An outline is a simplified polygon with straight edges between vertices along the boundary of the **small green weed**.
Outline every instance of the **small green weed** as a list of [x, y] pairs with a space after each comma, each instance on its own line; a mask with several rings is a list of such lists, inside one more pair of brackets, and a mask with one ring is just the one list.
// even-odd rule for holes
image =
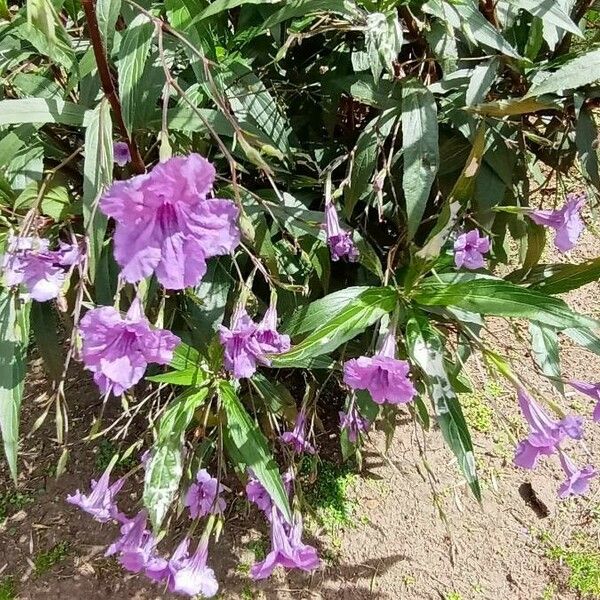
[[[99, 440], [97, 448], [98, 450], [95, 459], [95, 466], [98, 471], [102, 472], [107, 468], [113, 457], [113, 456], [119, 452], [118, 446], [111, 440], [103, 438]], [[122, 459], [117, 463], [119, 468], [127, 471], [134, 467], [137, 463], [135, 455], [131, 455], [125, 459]]]
[[0, 580], [0, 600], [14, 600], [16, 597], [16, 585], [14, 577], [10, 576], [6, 576]]
[[34, 497], [29, 493], [23, 493], [12, 490], [1, 495], [0, 496], [0, 520], [4, 520], [8, 516], [25, 508], [34, 502]]
[[241, 596], [242, 600], [253, 600], [255, 596], [254, 597], [254, 593], [252, 589], [249, 585], [245, 585], [241, 592]]
[[462, 597], [460, 593], [453, 591], [446, 596], [446, 600], [462, 600]]
[[468, 425], [474, 429], [483, 433], [487, 433], [491, 431], [493, 427], [493, 411], [486, 401], [486, 394], [495, 398], [501, 394], [502, 390], [495, 381], [488, 381], [485, 386], [485, 390], [468, 394], [460, 394], [460, 401]]
[[551, 558], [562, 561], [570, 570], [568, 584], [571, 589], [580, 593], [585, 597], [594, 598], [600, 598], [600, 553], [584, 549], [568, 549], [557, 547], [551, 547], [548, 553]]
[[246, 544], [248, 549], [254, 553], [254, 557], [255, 561], [262, 561], [266, 557], [268, 550], [268, 543], [266, 539], [260, 538], [261, 539], [252, 540]]
[[557, 588], [556, 587], [553, 583], [549, 583], [545, 588], [542, 594], [542, 600], [554, 600], [557, 592]]
[[44, 552], [39, 552], [34, 559], [35, 571], [37, 575], [42, 575], [46, 573], [57, 564], [66, 558], [70, 551], [70, 546], [68, 542], [64, 541], [58, 543], [49, 550]]

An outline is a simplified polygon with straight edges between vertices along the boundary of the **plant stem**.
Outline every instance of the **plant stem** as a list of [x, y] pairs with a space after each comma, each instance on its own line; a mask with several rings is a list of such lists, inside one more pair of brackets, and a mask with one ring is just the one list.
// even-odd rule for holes
[[102, 87], [113, 111], [115, 120], [123, 138], [128, 145], [131, 157], [131, 164], [133, 169], [136, 173], [141, 174], [145, 172], [145, 165], [133, 136], [129, 134], [123, 119], [121, 106], [113, 81], [110, 71], [97, 20], [94, 0], [81, 0], [90, 37], [101, 82]]

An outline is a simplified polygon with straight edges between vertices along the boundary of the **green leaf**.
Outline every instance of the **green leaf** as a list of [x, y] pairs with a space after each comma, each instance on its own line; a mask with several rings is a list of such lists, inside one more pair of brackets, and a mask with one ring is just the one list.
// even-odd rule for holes
[[383, 287], [381, 288], [369, 288], [336, 313], [333, 317], [323, 324], [316, 330], [286, 353], [271, 357], [276, 360], [276, 365], [282, 367], [304, 359], [317, 357], [334, 350], [342, 344], [356, 336], [383, 316], [395, 309], [398, 298], [397, 293], [393, 288]]
[[561, 94], [565, 91], [579, 88], [593, 83], [600, 79], [600, 50], [596, 49], [585, 53], [570, 61], [564, 64], [557, 70], [552, 73], [545, 79], [531, 87], [525, 98], [530, 98], [547, 94]]
[[160, 383], [164, 383], [174, 385], [201, 387], [207, 382], [207, 372], [198, 365], [190, 365], [184, 369], [171, 371], [169, 372], [145, 377], [145, 380]]
[[185, 343], [181, 342], [175, 349], [170, 365], [173, 369], [180, 370], [185, 370], [196, 367], [201, 360], [200, 356], [197, 350]]
[[534, 16], [539, 18], [545, 23], [551, 24], [583, 38], [582, 32], [561, 7], [557, 0], [508, 0], [508, 3], [516, 7], [527, 11]]
[[18, 297], [5, 288], [0, 288], [0, 426], [5, 454], [13, 480], [17, 482], [17, 457], [19, 437], [19, 421], [26, 369], [27, 350], [29, 338], [29, 316], [30, 304], [19, 305]]
[[175, 497], [183, 471], [182, 458], [182, 452], [185, 432], [193, 417], [195, 410], [205, 401], [209, 390], [206, 388], [184, 395], [169, 406], [163, 415], [159, 425], [158, 438], [153, 448], [152, 453], [145, 472], [143, 498], [144, 505], [147, 509], [155, 532], [159, 529], [166, 514]]
[[403, 152], [404, 167], [403, 186], [406, 204], [407, 220], [407, 235], [409, 240], [413, 238], [420, 224], [439, 165], [439, 155], [437, 109], [434, 97], [419, 81], [413, 80], [404, 85], [402, 93], [402, 118]]
[[96, 5], [96, 9], [97, 17], [100, 33], [109, 57], [112, 49], [115, 27], [121, 7], [121, 0], [97, 0]]
[[147, 83], [143, 76], [147, 60], [150, 54], [150, 49], [155, 28], [151, 20], [143, 14], [138, 14], [129, 26], [120, 44], [118, 66], [119, 92], [122, 106], [123, 118], [127, 129], [131, 132], [135, 126], [139, 124], [138, 116], [142, 113], [143, 104], [142, 99], [146, 90]]
[[450, 381], [444, 365], [444, 352], [445, 342], [439, 333], [430, 326], [427, 319], [419, 315], [408, 318], [406, 331], [407, 343], [410, 357], [420, 368], [431, 399], [435, 415], [445, 440], [457, 458], [460, 467], [470, 488], [477, 500], [481, 501], [481, 491], [477, 473], [473, 446], [469, 430], [464, 417], [460, 403]]
[[504, 280], [478, 279], [452, 284], [448, 284], [429, 279], [415, 289], [414, 298], [420, 304], [430, 306], [453, 306], [480, 314], [527, 319], [541, 322], [548, 326], [560, 329], [597, 326], [597, 321], [575, 313], [561, 300], [530, 289], [515, 285]]
[[305, 333], [314, 331], [324, 323], [328, 321], [344, 307], [362, 293], [370, 288], [367, 286], [354, 286], [342, 289], [317, 300], [309, 304], [300, 307], [282, 324], [282, 331], [294, 337]]
[[284, 21], [290, 20], [299, 17], [305, 17], [312, 13], [335, 13], [350, 17], [355, 14], [350, 3], [345, 0], [287, 0], [283, 3], [283, 7], [267, 18], [262, 28], [265, 31]]
[[244, 5], [269, 4], [277, 4], [282, 0], [215, 0], [210, 3], [210, 5], [194, 18], [194, 22], [206, 19], [222, 12]]
[[218, 392], [221, 403], [227, 416], [227, 426], [224, 430], [226, 447], [231, 457], [235, 456], [243, 460], [243, 466], [238, 464], [240, 468], [250, 469], [270, 495], [276, 505], [290, 523], [292, 518], [288, 499], [279, 470], [268, 448], [267, 441], [261, 431], [243, 406], [230, 382], [221, 379], [218, 384]]
[[561, 294], [581, 287], [589, 283], [600, 280], [600, 258], [596, 258], [580, 264], [561, 264], [548, 266], [548, 271], [544, 270], [540, 272], [540, 277], [537, 283], [532, 284], [529, 288], [548, 294]]
[[87, 236], [87, 247], [89, 274], [91, 281], [95, 279], [96, 267], [101, 255], [107, 223], [107, 219], [98, 207], [99, 198], [105, 188], [112, 182], [113, 164], [113, 153], [112, 124], [108, 100], [104, 97], [94, 110], [88, 127], [86, 131], [84, 151], [85, 153], [83, 191], [83, 212], [84, 224]]
[[58, 382], [62, 374], [64, 363], [63, 351], [58, 336], [58, 323], [55, 310], [52, 303], [48, 302], [39, 302], [33, 301], [30, 314], [31, 328], [35, 338], [37, 350], [42, 358], [44, 365], [49, 376], [56, 382]]
[[499, 61], [496, 56], [490, 60], [475, 66], [466, 91], [465, 103], [468, 107], [483, 102], [495, 79], [498, 71]]
[[545, 375], [550, 376], [550, 382], [557, 388], [559, 392], [564, 393], [564, 386], [561, 380], [560, 351], [557, 333], [555, 329], [546, 326], [540, 323], [530, 322], [529, 329], [531, 336], [533, 357], [536, 363]]
[[83, 126], [86, 115], [86, 109], [76, 104], [59, 100], [53, 100], [41, 98], [27, 98], [23, 99], [8, 99], [0, 101], [0, 125], [31, 123], [59, 123], [67, 125]]
[[294, 420], [296, 413], [296, 402], [289, 390], [280, 382], [272, 382], [260, 373], [255, 373], [249, 381], [253, 386], [271, 412], [280, 415], [285, 416], [290, 422]]
[[599, 133], [593, 115], [590, 109], [585, 105], [581, 107], [577, 121], [576, 132], [576, 142], [577, 150], [583, 172], [589, 181], [600, 191], [600, 185], [599, 160], [597, 149]]

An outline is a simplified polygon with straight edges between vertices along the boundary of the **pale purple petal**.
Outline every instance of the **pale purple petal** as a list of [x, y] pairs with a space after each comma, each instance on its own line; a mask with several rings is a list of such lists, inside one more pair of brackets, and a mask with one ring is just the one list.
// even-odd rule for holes
[[584, 495], [588, 493], [591, 479], [595, 478], [599, 472], [591, 465], [587, 465], [579, 469], [562, 450], [559, 454], [561, 464], [566, 476], [565, 480], [561, 485], [558, 492], [559, 498], [564, 498], [575, 495]]
[[460, 234], [454, 244], [454, 252], [455, 264], [457, 268], [479, 269], [485, 266], [485, 259], [483, 255], [490, 251], [490, 241], [488, 236], [480, 236], [479, 231], [475, 229], [465, 233]]
[[358, 261], [359, 253], [352, 239], [351, 233], [343, 230], [340, 226], [339, 219], [335, 206], [330, 202], [326, 202], [325, 209], [325, 228], [327, 239], [327, 243], [330, 249], [331, 257], [334, 262], [344, 258], [352, 262]]
[[129, 147], [126, 142], [115, 142], [113, 145], [113, 151], [114, 161], [118, 166], [123, 167], [131, 161], [131, 157]]

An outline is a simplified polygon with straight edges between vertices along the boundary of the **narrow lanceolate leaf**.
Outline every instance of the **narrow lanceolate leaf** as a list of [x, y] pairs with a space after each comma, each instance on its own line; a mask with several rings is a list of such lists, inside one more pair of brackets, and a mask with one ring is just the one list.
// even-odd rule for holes
[[564, 386], [561, 380], [560, 353], [558, 338], [556, 330], [539, 323], [534, 322], [530, 322], [529, 329], [531, 336], [533, 357], [536, 363], [543, 373], [551, 378], [550, 381], [562, 394], [564, 391]]
[[29, 335], [29, 316], [30, 304], [20, 305], [17, 297], [5, 288], [0, 288], [0, 426], [5, 454], [11, 474], [15, 482], [17, 478], [17, 458], [19, 435], [19, 424], [20, 412], [26, 367], [26, 357]]
[[547, 294], [558, 294], [567, 292], [581, 287], [589, 283], [600, 280], [600, 257], [580, 264], [564, 264], [548, 266], [548, 270], [544, 272], [543, 268], [540, 272], [541, 278], [531, 285], [531, 288]]
[[227, 426], [224, 430], [226, 449], [231, 458], [241, 470], [248, 469], [252, 471], [269, 494], [286, 519], [291, 523], [291, 512], [288, 499], [278, 467], [269, 451], [267, 441], [262, 432], [247, 412], [229, 381], [221, 380], [218, 385], [218, 394], [227, 417]]
[[404, 164], [403, 187], [406, 203], [408, 239], [412, 239], [420, 224], [439, 165], [439, 156], [437, 110], [433, 94], [424, 87], [419, 81], [414, 80], [404, 85], [402, 93], [402, 114], [403, 158]]
[[445, 440], [455, 455], [462, 471], [469, 486], [476, 498], [481, 502], [481, 491], [477, 473], [472, 441], [462, 410], [460, 403], [447, 374], [444, 363], [444, 342], [439, 333], [429, 325], [427, 318], [423, 316], [411, 316], [407, 322], [406, 337], [410, 357], [420, 368], [432, 403], [435, 415]]
[[30, 314], [31, 327], [36, 341], [37, 349], [41, 356], [44, 363], [44, 367], [51, 379], [58, 382], [62, 373], [64, 362], [64, 358], [62, 349], [58, 335], [58, 324], [54, 307], [52, 303], [48, 302], [37, 302], [33, 301]]
[[576, 142], [577, 150], [583, 172], [587, 179], [600, 191], [600, 184], [599, 158], [597, 150], [598, 130], [592, 112], [588, 107], [583, 105], [579, 113], [576, 129]]
[[334, 350], [342, 344], [356, 336], [383, 316], [395, 309], [398, 298], [396, 292], [393, 288], [384, 287], [380, 288], [369, 288], [352, 301], [344, 308], [340, 310], [330, 319], [322, 324], [315, 332], [311, 334], [285, 354], [272, 356], [272, 365], [280, 367], [291, 366], [300, 361], [322, 355]]
[[99, 28], [102, 39], [109, 55], [112, 48], [115, 31], [115, 25], [117, 21], [121, 7], [121, 0], [97, 0], [96, 5], [96, 10]]
[[527, 94], [526, 98], [548, 94], [559, 94], [567, 90], [576, 89], [591, 84], [600, 79], [600, 50], [596, 49], [588, 52], [564, 64], [556, 71], [552, 73], [538, 84], [533, 86]]
[[142, 111], [141, 101], [145, 90], [145, 84], [143, 76], [145, 66], [150, 52], [150, 48], [154, 32], [154, 26], [151, 20], [141, 13], [131, 23], [127, 29], [119, 49], [118, 73], [119, 87], [119, 92], [121, 100], [124, 122], [130, 132], [137, 123], [136, 118], [137, 113]]
[[476, 279], [453, 284], [449, 284], [429, 279], [416, 289], [414, 295], [415, 301], [423, 305], [436, 306], [453, 306], [480, 314], [527, 319], [541, 322], [548, 326], [559, 329], [589, 327], [598, 327], [597, 321], [588, 317], [574, 313], [564, 301], [527, 288], [515, 285], [504, 280]]
[[520, 8], [539, 18], [545, 23], [551, 24], [576, 35], [583, 37], [582, 32], [562, 8], [557, 0], [508, 0], [508, 3], [517, 8]]
[[0, 125], [31, 123], [60, 123], [66, 125], [80, 126], [85, 124], [86, 108], [70, 102], [41, 98], [25, 98], [23, 99], [8, 99], [0, 101]]
[[148, 465], [145, 472], [143, 499], [144, 505], [147, 509], [154, 529], [159, 529], [177, 492], [183, 471], [182, 458], [182, 451], [185, 432], [193, 417], [195, 411], [207, 397], [209, 389], [205, 388], [189, 394], [184, 395], [172, 403], [161, 418], [158, 434], [158, 438], [152, 450]]
[[99, 198], [105, 187], [111, 183], [113, 167], [112, 125], [109, 102], [104, 98], [94, 110], [88, 127], [86, 131], [84, 153], [85, 151], [83, 193], [83, 215], [86, 234], [89, 277], [93, 281], [95, 277], [96, 268], [102, 249], [107, 220], [98, 207]]

